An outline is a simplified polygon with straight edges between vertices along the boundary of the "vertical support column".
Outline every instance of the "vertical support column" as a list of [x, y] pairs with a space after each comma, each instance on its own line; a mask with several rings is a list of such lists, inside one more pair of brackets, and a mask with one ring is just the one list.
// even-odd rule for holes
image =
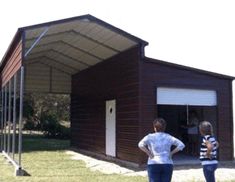
[[13, 101], [13, 130], [12, 145], [12, 157], [14, 161], [15, 159], [15, 146], [16, 130], [16, 96], [17, 88], [16, 90], [17, 86], [17, 74], [15, 74], [14, 77], [13, 93], [14, 94]]
[[9, 89], [8, 96], [8, 125], [7, 123], [8, 127], [8, 131], [7, 142], [7, 154], [9, 155], [11, 151], [10, 152], [11, 147], [10, 143], [11, 135], [11, 104], [12, 106], [11, 101], [11, 93], [12, 95], [11, 90], [11, 78], [9, 81], [9, 86], [8, 84]]
[[1, 92], [1, 127], [0, 125], [1, 129], [1, 146], [0, 147], [2, 148], [0, 148], [2, 152], [3, 148], [3, 128], [4, 124], [3, 126], [4, 118], [3, 119], [4, 111], [4, 101], [3, 103], [4, 99], [4, 90], [2, 87]]
[[4, 112], [4, 128], [3, 133], [4, 137], [3, 135], [4, 145], [3, 150], [6, 151], [6, 129], [7, 115], [7, 85], [5, 85], [5, 89], [3, 90], [5, 90], [4, 103], [4, 109], [5, 107]]
[[20, 110], [19, 115], [19, 143], [18, 147], [19, 159], [19, 166], [21, 169], [21, 161], [22, 145], [22, 126], [23, 110], [23, 96], [24, 92], [23, 94], [24, 88], [24, 68], [22, 65], [20, 72], [20, 106], [19, 110], [20, 108], [19, 112]]
[[189, 105], [186, 105], [186, 113], [187, 125], [189, 125]]
[[[16, 138], [16, 115], [18, 108], [15, 106], [17, 106], [16, 102], [17, 92], [17, 74], [14, 75], [14, 79], [10, 79], [8, 83], [7, 83], [2, 91], [4, 90], [4, 92], [2, 92], [2, 105], [4, 105], [2, 112], [4, 111], [4, 115], [0, 118], [4, 121], [0, 124], [3, 125], [4, 131], [3, 140], [3, 144], [4, 144], [2, 152], [5, 157], [14, 165], [15, 169], [15, 175], [18, 176], [23, 176], [25, 173], [21, 165], [22, 142], [22, 129], [23, 107], [23, 100], [24, 78], [24, 67], [21, 67], [20, 72], [20, 93], [19, 98], [20, 96], [19, 113], [19, 124], [18, 153], [19, 159], [18, 163], [15, 159]], [[9, 155], [12, 154], [12, 157]]]

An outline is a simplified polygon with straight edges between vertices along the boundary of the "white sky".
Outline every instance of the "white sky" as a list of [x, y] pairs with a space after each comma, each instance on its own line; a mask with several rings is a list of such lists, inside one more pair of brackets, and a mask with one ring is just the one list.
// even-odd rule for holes
[[[149, 42], [145, 50], [147, 56], [166, 61], [224, 74], [228, 75], [235, 76], [235, 67], [232, 65], [235, 60], [235, 0], [112, 0], [37, 0], [1, 0], [0, 5], [0, 61], [17, 30], [17, 28], [81, 15], [90, 14], [127, 32]], [[232, 94], [235, 95], [235, 89]], [[234, 133], [234, 142], [235, 140], [235, 131]], [[235, 88], [235, 83], [232, 86]]]
[[147, 0], [143, 1], [133, 0], [75, 0], [42, 0], [38, 1], [26, 0], [7, 0], [0, 2], [0, 58], [1, 60], [14, 35], [19, 27], [37, 24], [86, 14], [90, 14], [127, 32], [145, 40], [150, 44], [145, 48], [146, 56], [166, 61], [185, 65], [229, 75], [235, 76], [235, 68], [231, 65], [235, 59], [235, 25], [235, 0]]

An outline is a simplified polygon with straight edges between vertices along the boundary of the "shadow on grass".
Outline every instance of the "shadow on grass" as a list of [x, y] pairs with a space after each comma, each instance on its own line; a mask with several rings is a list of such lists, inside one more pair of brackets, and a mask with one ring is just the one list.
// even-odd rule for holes
[[70, 140], [54, 139], [44, 137], [42, 134], [23, 134], [23, 141], [22, 145], [23, 149], [23, 152], [27, 152], [42, 151], [51, 151], [64, 150], [69, 149], [70, 145]]
[[27, 176], [30, 177], [31, 175], [25, 170], [23, 170], [23, 176]]

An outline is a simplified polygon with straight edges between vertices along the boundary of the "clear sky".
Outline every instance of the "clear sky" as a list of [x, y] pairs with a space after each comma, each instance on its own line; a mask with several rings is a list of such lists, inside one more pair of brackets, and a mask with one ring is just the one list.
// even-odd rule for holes
[[235, 76], [235, 69], [232, 65], [235, 60], [235, 0], [140, 0], [92, 0], [42, 0], [38, 1], [28, 0], [5, 0], [0, 2], [0, 21], [1, 25], [0, 32], [0, 59], [2, 58], [14, 35], [17, 30], [17, 28], [30, 25], [87, 14], [90, 14], [125, 31], [145, 40], [150, 44], [145, 48], [146, 56], [170, 62], [176, 63], [229, 75]]

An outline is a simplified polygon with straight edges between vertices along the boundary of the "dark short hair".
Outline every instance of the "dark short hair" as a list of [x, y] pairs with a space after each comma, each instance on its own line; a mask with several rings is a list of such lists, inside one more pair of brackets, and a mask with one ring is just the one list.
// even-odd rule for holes
[[213, 128], [210, 122], [206, 121], [202, 121], [199, 125], [199, 128], [202, 134], [205, 135], [213, 135]]
[[166, 121], [162, 118], [156, 118], [153, 122], [153, 127], [155, 128], [157, 132], [164, 132], [166, 128]]

